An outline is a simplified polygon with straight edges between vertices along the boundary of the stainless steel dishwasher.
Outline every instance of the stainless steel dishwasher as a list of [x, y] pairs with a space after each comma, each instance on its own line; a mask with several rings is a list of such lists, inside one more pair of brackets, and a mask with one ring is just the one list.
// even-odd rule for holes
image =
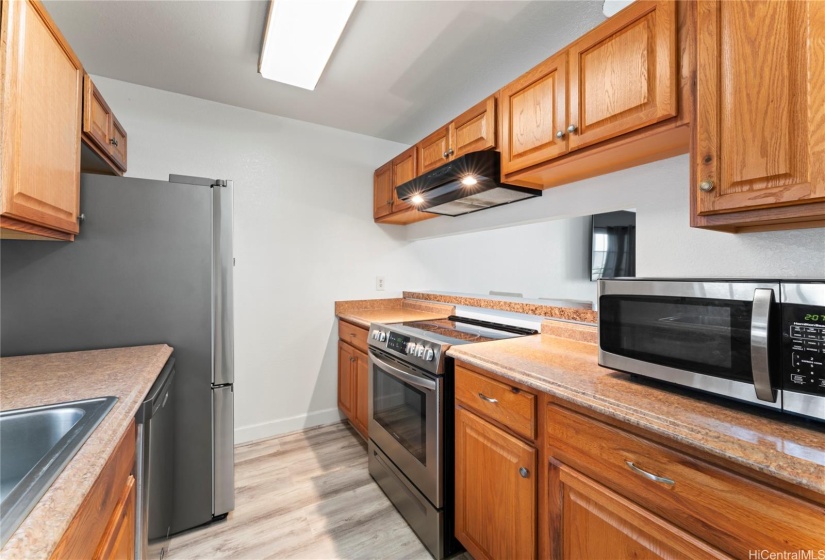
[[162, 560], [168, 552], [173, 511], [174, 447], [174, 416], [172, 392], [175, 373], [175, 358], [170, 358], [147, 395], [136, 416], [137, 434], [135, 473], [137, 482], [136, 497], [136, 541], [135, 548], [137, 560]]

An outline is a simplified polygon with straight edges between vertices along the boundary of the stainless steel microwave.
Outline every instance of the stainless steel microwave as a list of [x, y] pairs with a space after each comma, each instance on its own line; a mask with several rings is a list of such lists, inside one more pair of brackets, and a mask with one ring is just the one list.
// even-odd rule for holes
[[618, 279], [599, 281], [599, 363], [603, 366], [819, 420], [825, 420], [825, 281]]

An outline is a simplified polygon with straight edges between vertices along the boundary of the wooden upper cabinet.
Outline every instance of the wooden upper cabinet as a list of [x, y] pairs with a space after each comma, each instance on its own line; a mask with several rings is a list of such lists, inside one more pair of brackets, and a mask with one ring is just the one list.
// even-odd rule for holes
[[39, 1], [2, 1], [0, 52], [2, 72], [2, 127], [0, 173], [2, 192], [0, 199], [0, 222], [3, 237], [32, 235], [70, 240], [78, 232], [80, 147], [83, 71], [82, 66]]
[[468, 153], [490, 149], [496, 147], [496, 100], [493, 95], [466, 111], [452, 122], [452, 132], [454, 136], [452, 143], [455, 154], [451, 157], [459, 157]]
[[392, 211], [397, 212], [411, 207], [410, 205], [397, 198], [396, 187], [405, 183], [413, 179], [417, 176], [417, 151], [414, 145], [392, 160], [392, 173], [393, 177], [392, 188]]
[[97, 155], [113, 168], [116, 173], [121, 174], [127, 169], [127, 135], [125, 130], [116, 118], [100, 92], [87, 73], [84, 80], [83, 131], [84, 137]]
[[84, 79], [84, 101], [83, 124], [83, 132], [102, 150], [108, 152], [110, 144], [111, 134], [114, 117], [111, 110], [102, 95], [92, 82], [90, 77], [87, 74]]
[[563, 52], [543, 62], [502, 89], [499, 94], [500, 108], [502, 113], [501, 170], [505, 175], [549, 160], [567, 152], [568, 146], [566, 129], [566, 97], [567, 53]]
[[417, 144], [418, 158], [418, 165], [417, 174], [420, 175], [437, 168], [450, 160], [455, 151], [452, 145], [452, 123], [441, 128], [428, 136]]
[[393, 171], [392, 162], [389, 162], [376, 170], [374, 174], [374, 218], [377, 219], [392, 212], [393, 202], [393, 186], [392, 173]]
[[[693, 153], [695, 213], [693, 225], [706, 226], [797, 221], [811, 218], [825, 224], [825, 69], [825, 2], [773, 2], [750, 1], [697, 2], [698, 41], [697, 52], [697, 110]], [[772, 212], [747, 212], [740, 216], [707, 216], [717, 214], [774, 208]], [[795, 209], [787, 206], [813, 203], [821, 204]]]
[[110, 144], [110, 156], [117, 167], [124, 171], [127, 169], [127, 133], [118, 120], [113, 114], [112, 131], [112, 138]]
[[537, 556], [536, 523], [537, 502], [536, 477], [537, 453], [535, 449], [463, 408], [457, 406], [455, 417], [455, 535], [477, 560], [509, 559], [530, 560]]
[[676, 5], [672, 0], [647, 1], [639, 0], [572, 44], [569, 49], [569, 118], [566, 131], [569, 135], [569, 146], [572, 150], [615, 137], [677, 115], [677, 79], [679, 75], [677, 56], [677, 28]]

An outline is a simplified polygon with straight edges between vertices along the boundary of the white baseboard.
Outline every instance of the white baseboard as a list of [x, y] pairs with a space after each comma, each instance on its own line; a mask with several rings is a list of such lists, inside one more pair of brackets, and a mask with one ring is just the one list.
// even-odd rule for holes
[[288, 433], [315, 426], [337, 422], [344, 418], [337, 408], [332, 408], [286, 418], [278, 419], [262, 423], [238, 427], [234, 429], [235, 444], [240, 444]]

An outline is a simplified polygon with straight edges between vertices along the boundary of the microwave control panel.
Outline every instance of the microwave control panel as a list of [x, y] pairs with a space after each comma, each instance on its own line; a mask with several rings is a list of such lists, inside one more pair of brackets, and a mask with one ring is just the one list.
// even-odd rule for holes
[[794, 304], [784, 304], [782, 308], [783, 341], [782, 364], [784, 389], [798, 392], [825, 395], [825, 307]]

